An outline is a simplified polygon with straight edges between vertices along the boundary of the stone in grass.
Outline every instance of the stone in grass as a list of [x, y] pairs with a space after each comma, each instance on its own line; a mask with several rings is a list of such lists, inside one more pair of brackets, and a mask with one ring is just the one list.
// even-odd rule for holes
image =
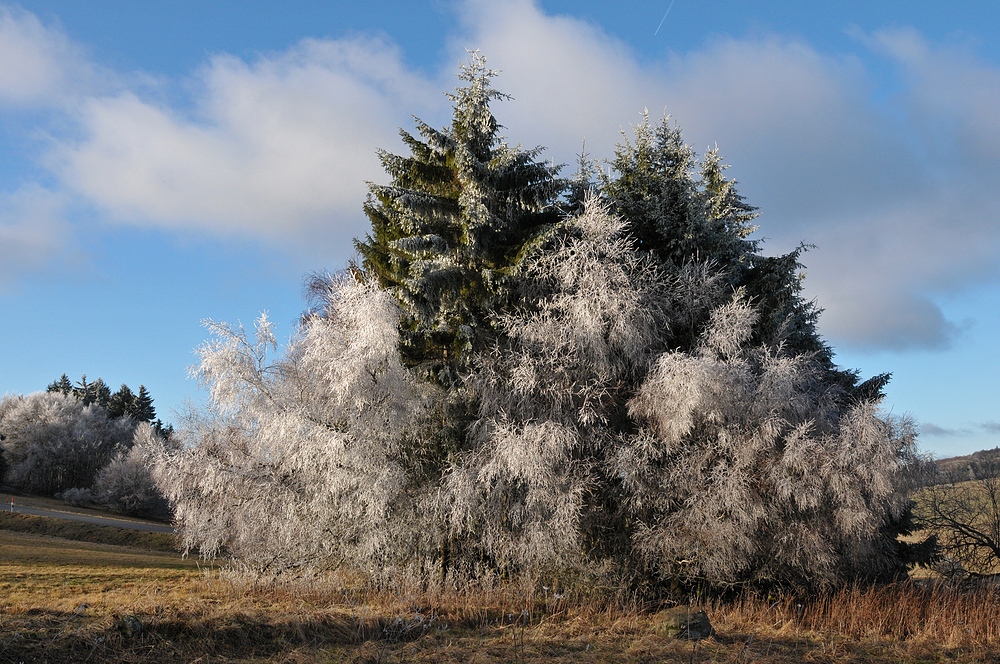
[[122, 632], [126, 637], [133, 638], [138, 637], [142, 634], [143, 626], [140, 620], [135, 615], [126, 615], [119, 619], [117, 626], [120, 632]]
[[660, 623], [657, 627], [657, 632], [668, 637], [689, 640], [699, 640], [712, 636], [715, 632], [705, 612], [696, 610], [687, 605], [680, 605], [667, 610], [660, 614]]

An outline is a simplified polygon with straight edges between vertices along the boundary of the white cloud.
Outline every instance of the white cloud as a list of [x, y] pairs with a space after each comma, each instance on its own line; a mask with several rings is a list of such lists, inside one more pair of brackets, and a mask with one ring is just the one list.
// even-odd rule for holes
[[62, 196], [35, 186], [29, 186], [16, 192], [0, 197], [0, 289], [8, 288], [26, 273], [44, 270], [59, 258], [65, 256], [68, 248], [68, 225], [62, 220], [65, 204]]
[[590, 150], [600, 156], [610, 156], [622, 129], [638, 122], [645, 107], [656, 120], [666, 111], [680, 124], [688, 140], [701, 150], [718, 143], [740, 172], [754, 180], [780, 181], [780, 195], [771, 196], [786, 209], [801, 212], [802, 203], [842, 199], [815, 170], [827, 160], [852, 162], [838, 174], [854, 187], [877, 188], [880, 169], [890, 158], [867, 153], [873, 141], [884, 140], [866, 108], [866, 83], [863, 69], [857, 60], [826, 58], [801, 42], [774, 37], [757, 40], [720, 39], [695, 52], [671, 56], [659, 62], [642, 63], [627, 47], [590, 24], [574, 18], [545, 16], [528, 0], [510, 3], [469, 2], [465, 15], [468, 34], [458, 42], [482, 48], [492, 65], [503, 71], [497, 86], [515, 96], [515, 102], [497, 109], [503, 123], [510, 126], [512, 137], [547, 144], [559, 160], [570, 160], [585, 136]]
[[909, 146], [892, 150], [893, 161], [883, 171], [888, 180], [899, 185], [866, 202], [869, 209], [831, 221], [817, 231], [816, 242], [827, 249], [816, 263], [820, 277], [817, 291], [828, 308], [826, 328], [845, 339], [889, 347], [910, 345], [937, 346], [948, 344], [958, 327], [946, 320], [932, 299], [995, 280], [1000, 276], [1000, 204], [994, 194], [1000, 182], [1000, 70], [947, 48], [934, 48], [912, 29], [879, 33], [866, 41], [893, 58], [903, 71], [906, 84], [897, 103], [910, 120], [902, 126], [885, 127], [885, 133], [899, 137], [909, 134]]
[[545, 144], [556, 161], [571, 162], [586, 138], [588, 152], [602, 156], [609, 155], [619, 137], [619, 128], [639, 121], [649, 74], [638, 67], [628, 46], [606, 34], [598, 27], [572, 17], [544, 15], [530, 0], [516, 0], [504, 3], [470, 1], [461, 6], [465, 33], [453, 39], [452, 51], [459, 60], [466, 49], [480, 49], [487, 58], [490, 67], [502, 71], [495, 86], [514, 97], [514, 101], [499, 104], [493, 109], [512, 141], [532, 146]]
[[942, 437], [963, 437], [971, 435], [971, 431], [964, 429], [951, 429], [942, 427], [929, 422], [921, 423], [920, 430], [921, 434], [925, 436]]
[[36, 16], [20, 9], [0, 6], [0, 104], [17, 107], [60, 105], [68, 99], [89, 89], [97, 82], [97, 74], [80, 46], [74, 43], [57, 27], [43, 25]]
[[340, 235], [345, 240], [363, 231], [361, 207], [366, 191], [364, 180], [383, 177], [375, 149], [398, 145], [397, 126], [410, 124], [409, 114], [429, 107], [441, 97], [433, 85], [405, 69], [396, 50], [380, 40], [306, 41], [284, 53], [263, 57], [252, 63], [226, 56], [214, 57], [197, 76], [196, 110], [190, 114], [142, 99], [134, 93], [92, 98], [81, 106], [82, 140], [60, 146], [52, 153], [53, 166], [70, 187], [119, 221], [173, 228], [193, 228], [211, 232], [238, 233], [298, 243], [307, 242], [317, 233]]
[[950, 167], [985, 167], [996, 172], [1000, 167], [1000, 70], [977, 59], [962, 48], [932, 45], [914, 29], [895, 29], [878, 32], [867, 40], [871, 46], [892, 58], [903, 70], [908, 80], [906, 99], [913, 120], [926, 135], [925, 140], [928, 155]]

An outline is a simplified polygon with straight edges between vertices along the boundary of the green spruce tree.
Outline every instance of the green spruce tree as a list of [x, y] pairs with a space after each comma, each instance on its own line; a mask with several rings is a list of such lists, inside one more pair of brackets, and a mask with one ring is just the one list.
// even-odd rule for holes
[[120, 417], [126, 415], [135, 418], [138, 406], [137, 396], [126, 384], [122, 384], [118, 391], [113, 394], [108, 404], [108, 413], [110, 417]]
[[55, 381], [47, 386], [46, 391], [50, 393], [56, 392], [65, 395], [73, 394], [73, 385], [67, 374], [63, 373], [59, 380]]
[[372, 232], [356, 244], [364, 269], [395, 295], [404, 310], [402, 350], [407, 363], [444, 385], [459, 384], [472, 352], [484, 348], [493, 337], [496, 313], [505, 307], [509, 281], [531, 245], [559, 218], [554, 205], [564, 187], [555, 167], [536, 160], [541, 149], [526, 150], [505, 144], [489, 103], [508, 97], [492, 88], [491, 79], [498, 73], [487, 68], [485, 58], [475, 51], [458, 75], [464, 84], [449, 96], [454, 105], [451, 126], [439, 131], [416, 119], [418, 136], [400, 130], [410, 156], [398, 156], [382, 150], [379, 155], [391, 182], [387, 185], [371, 184], [365, 211], [372, 224]]
[[153, 399], [147, 390], [144, 385], [140, 385], [139, 391], [136, 397], [135, 408], [131, 415], [139, 422], [153, 422], [156, 418], [156, 411], [153, 405]]
[[610, 164], [614, 173], [602, 176], [602, 194], [612, 206], [612, 211], [628, 221], [638, 249], [651, 255], [663, 266], [675, 270], [692, 261], [711, 261], [737, 281], [749, 264], [749, 258], [758, 251], [758, 241], [747, 238], [757, 228], [751, 223], [758, 213], [736, 191], [734, 182], [723, 177], [724, 168], [716, 152], [709, 152], [700, 165], [694, 150], [684, 143], [680, 129], [671, 125], [668, 117], [654, 127], [645, 113], [642, 122], [634, 128], [634, 144], [624, 135]]

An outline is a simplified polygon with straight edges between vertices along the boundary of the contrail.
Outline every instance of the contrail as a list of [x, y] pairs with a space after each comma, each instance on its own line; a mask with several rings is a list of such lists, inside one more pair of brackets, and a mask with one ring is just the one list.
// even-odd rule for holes
[[671, 0], [671, 2], [655, 32], [654, 33], [654, 37], [656, 36], [659, 30], [662, 26], [666, 18], [673, 6], [676, 0]]

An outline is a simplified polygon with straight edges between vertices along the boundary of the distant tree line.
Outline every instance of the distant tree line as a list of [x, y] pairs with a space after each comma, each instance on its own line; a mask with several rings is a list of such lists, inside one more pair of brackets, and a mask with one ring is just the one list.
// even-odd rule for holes
[[926, 485], [961, 483], [972, 480], [981, 480], [990, 479], [1000, 472], [1000, 448], [977, 451], [969, 455], [941, 459], [935, 460], [936, 472], [927, 474], [925, 481]]
[[75, 503], [96, 505], [135, 516], [166, 516], [170, 508], [150, 478], [149, 461], [158, 447], [169, 444], [174, 430], [157, 418], [152, 397], [143, 385], [136, 393], [124, 384], [113, 394], [101, 378], [89, 383], [85, 375], [75, 384], [64, 374], [44, 391], [26, 395], [6, 395], [0, 402], [0, 482], [16, 490], [34, 494], [57, 496]]
[[46, 389], [47, 392], [73, 396], [85, 405], [95, 404], [104, 408], [111, 419], [126, 416], [137, 422], [149, 422], [160, 435], [168, 435], [173, 427], [164, 425], [157, 417], [152, 397], [144, 385], [140, 385], [138, 393], [134, 392], [128, 385], [123, 383], [117, 391], [112, 393], [109, 386], [100, 378], [88, 383], [86, 373], [74, 385], [65, 372], [59, 379], [49, 384]]

